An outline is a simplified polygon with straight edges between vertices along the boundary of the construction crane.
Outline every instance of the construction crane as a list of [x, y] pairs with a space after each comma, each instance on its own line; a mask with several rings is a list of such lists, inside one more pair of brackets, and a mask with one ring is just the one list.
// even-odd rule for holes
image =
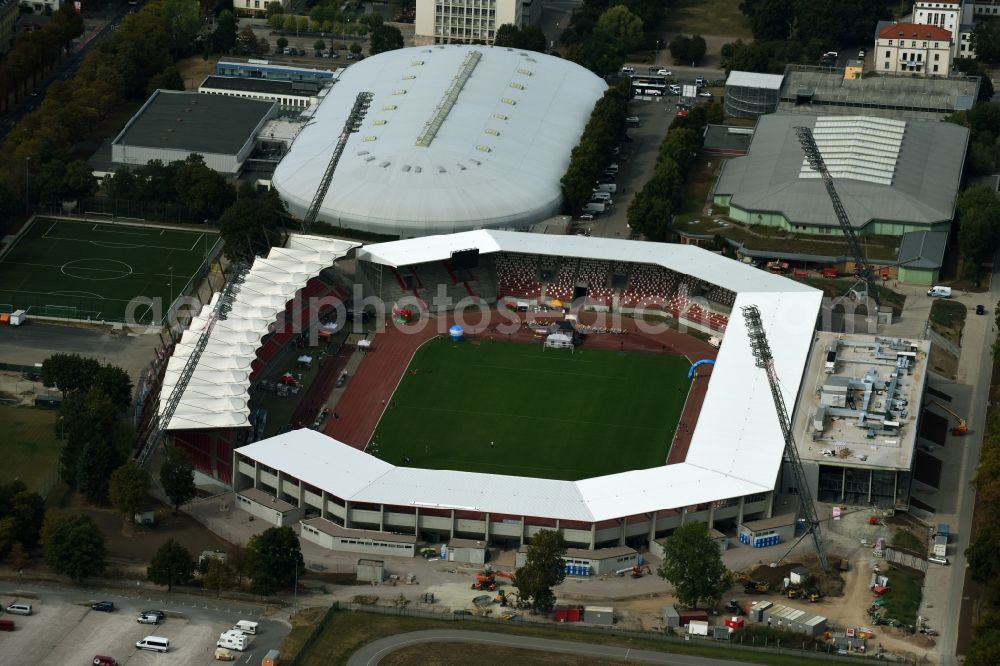
[[747, 328], [753, 355], [756, 361], [756, 366], [765, 369], [784, 442], [784, 455], [793, 472], [801, 503], [802, 512], [806, 527], [805, 533], [789, 549], [789, 553], [806, 535], [812, 535], [821, 568], [824, 572], [828, 572], [828, 562], [823, 543], [818, 516], [791, 430], [791, 423], [778, 380], [772, 355], [758, 308], [752, 305], [741, 308]]
[[969, 432], [968, 421], [948, 407], [936, 400], [932, 400], [927, 405], [934, 405], [951, 415], [957, 421], [957, 425], [951, 428], [951, 434], [955, 436], [963, 436]]
[[165, 403], [164, 408], [156, 418], [153, 432], [137, 455], [135, 460], [141, 466], [146, 464], [151, 454], [165, 437], [167, 426], [172, 418], [206, 348], [210, 340], [211, 334], [217, 322], [226, 319], [249, 270], [249, 266], [243, 263], [236, 263], [231, 268], [227, 281], [206, 321], [206, 323], [194, 345]]
[[866, 296], [872, 299], [876, 305], [875, 314], [876, 318], [881, 307], [881, 303], [878, 294], [875, 271], [866, 259], [862, 251], [860, 244], [834, 185], [832, 177], [827, 168], [813, 136], [811, 129], [807, 127], [796, 127], [795, 131], [810, 168], [816, 171], [820, 174], [832, 203], [836, 216], [855, 261], [856, 268], [855, 275], [866, 284]]
[[331, 184], [334, 172], [346, 147], [350, 134], [357, 132], [360, 128], [360, 124], [367, 112], [373, 98], [373, 93], [364, 91], [359, 93], [345, 123], [320, 182], [319, 186], [302, 221], [302, 228], [304, 232], [308, 232], [318, 216], [319, 210]]

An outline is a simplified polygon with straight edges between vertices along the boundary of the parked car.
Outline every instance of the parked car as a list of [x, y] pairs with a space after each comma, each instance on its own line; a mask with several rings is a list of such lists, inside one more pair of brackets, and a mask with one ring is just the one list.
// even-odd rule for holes
[[102, 601], [98, 601], [91, 604], [91, 609], [96, 611], [105, 612], [113, 612], [115, 607], [113, 601], [103, 600]]
[[157, 624], [162, 620], [158, 615], [151, 613], [143, 613], [137, 616], [137, 622], [143, 624]]
[[28, 615], [32, 615], [32, 605], [24, 603], [12, 603], [6, 607], [6, 612], [10, 614]]
[[95, 666], [118, 666], [117, 660], [112, 657], [103, 655], [95, 655], [92, 662]]
[[673, 75], [672, 71], [665, 69], [659, 69], [656, 73], [661, 76], [673, 76]]
[[865, 49], [864, 51], [863, 49], [858, 51], [858, 58], [862, 60], [864, 60], [866, 55]]
[[976, 314], [979, 315], [985, 315], [986, 311], [984, 306], [980, 304], [976, 306]]
[[592, 213], [583, 213], [578, 218], [579, 220], [588, 221], [596, 219]]
[[139, 614], [154, 615], [158, 617], [161, 621], [166, 619], [166, 615], [164, 611], [160, 610], [152, 609], [144, 610]]
[[698, 93], [699, 98], [700, 97], [710, 98], [713, 96], [711, 92], [707, 91], [703, 91]]
[[695, 80], [695, 85], [699, 88], [705, 87], [709, 84], [707, 84], [707, 80], [703, 77], [702, 76], [698, 76]]
[[682, 92], [681, 85], [671, 84], [669, 87], [669, 92], [672, 94], [680, 95]]

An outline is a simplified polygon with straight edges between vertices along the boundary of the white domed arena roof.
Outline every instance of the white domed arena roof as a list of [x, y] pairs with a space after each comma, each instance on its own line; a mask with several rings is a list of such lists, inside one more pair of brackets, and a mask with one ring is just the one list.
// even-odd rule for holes
[[358, 132], [351, 134], [319, 213], [319, 220], [363, 231], [411, 237], [483, 228], [522, 228], [557, 213], [561, 202], [560, 180], [597, 100], [608, 88], [602, 79], [572, 62], [539, 53], [501, 47], [450, 45], [395, 50], [367, 58], [345, 70], [275, 170], [272, 183], [295, 216], [304, 217], [359, 92], [370, 91], [375, 96]]

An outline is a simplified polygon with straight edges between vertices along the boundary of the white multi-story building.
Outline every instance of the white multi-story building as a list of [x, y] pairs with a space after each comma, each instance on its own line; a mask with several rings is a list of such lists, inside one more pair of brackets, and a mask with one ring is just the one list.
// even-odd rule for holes
[[950, 70], [953, 44], [952, 33], [941, 26], [910, 23], [894, 23], [884, 27], [879, 31], [873, 61], [876, 71], [883, 73], [912, 73], [918, 76], [947, 76]]
[[492, 44], [498, 27], [505, 24], [511, 24], [517, 27], [523, 27], [525, 20], [524, 0], [417, 0], [415, 22], [415, 45], [462, 43], [473, 43]]
[[975, 57], [971, 42], [973, 15], [971, 11], [975, 4], [967, 2], [963, 4], [962, 0], [916, 0], [913, 11], [913, 20], [915, 24], [939, 26], [949, 31], [953, 35], [952, 52], [952, 58], [970, 57]]
[[[234, 0], [234, 7], [236, 10], [256, 15], [264, 15], [267, 9], [267, 5], [276, 0]], [[277, 0], [286, 11], [289, 9], [290, 4], [289, 0]]]

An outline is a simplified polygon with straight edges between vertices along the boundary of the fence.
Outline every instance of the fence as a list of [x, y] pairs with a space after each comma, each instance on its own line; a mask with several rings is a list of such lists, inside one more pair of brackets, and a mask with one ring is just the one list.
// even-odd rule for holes
[[927, 572], [928, 564], [927, 560], [913, 554], [897, 550], [890, 548], [886, 548], [884, 556], [885, 560], [894, 563], [899, 564], [908, 568], [923, 572]]
[[[713, 646], [734, 651], [732, 658], [738, 658], [735, 652], [773, 654], [777, 652], [828, 661], [832, 663], [864, 663], [877, 661], [878, 657], [854, 655], [847, 657], [835, 655], [833, 645], [829, 646], [827, 652], [803, 649], [792, 644], [774, 640], [756, 640], [762, 645], [750, 645], [740, 642], [716, 641], [712, 639], [687, 636], [675, 636], [657, 632], [648, 632], [566, 623], [552, 623], [544, 616], [522, 615], [513, 620], [467, 615], [455, 615], [447, 610], [435, 611], [404, 607], [369, 605], [346, 602], [335, 602], [318, 623], [290, 663], [294, 666], [304, 664], [311, 648], [318, 640], [337, 611], [351, 611], [382, 615], [420, 618], [474, 625], [498, 625], [508, 627], [519, 621], [532, 625], [536, 628], [564, 634], [556, 637], [565, 640], [577, 640], [577, 635], [609, 635], [658, 642], [665, 646], [672, 644], [690, 646], [694, 643]], [[896, 663], [918, 664], [916, 657], [900, 656]], [[482, 626], [467, 626], [457, 628], [482, 629]], [[811, 641], [805, 640], [799, 646], [805, 645]], [[371, 636], [372, 641], [379, 637]]]

